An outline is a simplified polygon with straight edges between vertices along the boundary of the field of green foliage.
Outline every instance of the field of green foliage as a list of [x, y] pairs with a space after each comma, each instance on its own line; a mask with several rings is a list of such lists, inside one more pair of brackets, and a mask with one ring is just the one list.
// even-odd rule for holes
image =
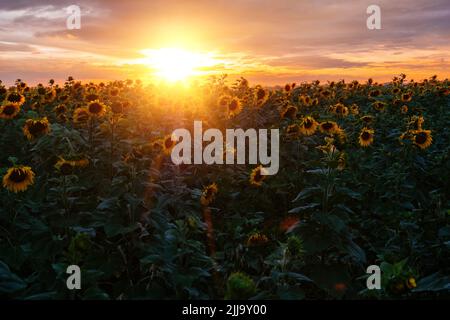
[[[219, 77], [189, 86], [148, 86], [132, 80], [103, 83], [82, 83], [70, 78], [62, 85], [50, 83], [31, 87], [20, 79], [10, 88], [0, 84], [0, 205], [0, 297], [18, 299], [421, 299], [450, 297], [450, 81], [432, 78], [417, 82], [400, 75], [384, 85], [369, 81], [288, 84], [273, 89], [251, 84], [245, 78], [235, 82]], [[170, 158], [172, 130], [179, 128], [192, 128], [194, 120], [202, 120], [204, 128], [280, 128], [280, 170], [275, 176], [261, 176], [260, 167], [252, 165], [174, 165]], [[382, 269], [381, 290], [366, 290], [366, 268], [376, 264]], [[67, 290], [68, 265], [78, 265], [82, 272], [82, 289]]]

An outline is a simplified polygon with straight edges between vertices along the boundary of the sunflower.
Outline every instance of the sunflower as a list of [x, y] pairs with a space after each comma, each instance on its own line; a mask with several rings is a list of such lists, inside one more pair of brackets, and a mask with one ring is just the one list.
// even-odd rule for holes
[[298, 111], [297, 107], [293, 106], [288, 106], [287, 108], [282, 111], [281, 116], [283, 118], [287, 118], [294, 119]]
[[46, 117], [43, 117], [45, 118], [35, 120], [31, 119], [27, 119], [23, 128], [24, 135], [26, 136], [28, 140], [32, 140], [38, 137], [39, 136], [44, 135], [50, 132], [51, 128], [49, 123]]
[[410, 102], [412, 99], [412, 93], [408, 92], [409, 93], [403, 93], [401, 97], [402, 102]]
[[95, 116], [101, 116], [105, 114], [106, 110], [106, 106], [98, 100], [96, 100], [91, 102], [90, 102], [87, 107], [87, 109], [90, 115]]
[[170, 154], [172, 149], [175, 145], [176, 144], [174, 140], [175, 140], [173, 135], [169, 135], [165, 137], [163, 141], [164, 152], [167, 154]]
[[255, 186], [259, 186], [258, 187], [262, 185], [263, 181], [266, 177], [266, 175], [263, 175], [265, 169], [261, 166], [259, 166], [252, 170], [252, 171], [250, 175], [250, 183]]
[[359, 136], [359, 144], [363, 147], [367, 147], [373, 143], [374, 134], [374, 130], [366, 128], [363, 128]]
[[87, 109], [88, 108], [82, 107], [75, 109], [73, 116], [73, 119], [75, 123], [84, 123], [88, 120], [90, 115]]
[[13, 119], [20, 111], [20, 106], [16, 104], [8, 103], [0, 107], [0, 119]]
[[6, 97], [5, 101], [10, 104], [15, 104], [13, 105], [21, 106], [25, 101], [25, 97], [19, 93], [17, 92], [10, 92]]
[[242, 105], [240, 100], [236, 97], [230, 100], [228, 104], [228, 112], [229, 116], [234, 116], [238, 114], [239, 114], [242, 109]]
[[355, 104], [353, 104], [352, 106], [351, 104], [350, 110], [351, 114], [356, 115], [360, 114], [359, 113], [359, 106]]
[[266, 244], [269, 240], [267, 236], [263, 234], [256, 232], [258, 233], [253, 233], [252, 236], [251, 234], [247, 240], [247, 246], [257, 246]]
[[415, 278], [411, 277], [406, 280], [406, 285], [408, 289], [412, 289], [416, 288], [417, 285], [416, 282]]
[[313, 135], [317, 129], [318, 124], [315, 120], [315, 119], [309, 116], [308, 116], [303, 119], [303, 122], [300, 128], [300, 132], [304, 135], [309, 136]]
[[381, 95], [381, 91], [377, 89], [373, 90], [369, 92], [369, 97], [372, 98], [377, 97]]
[[286, 92], [290, 92], [292, 90], [290, 89], [294, 89], [291, 87], [291, 84], [286, 84], [284, 88], [284, 89]]
[[397, 94], [400, 93], [401, 90], [399, 90], [401, 89], [397, 87], [393, 89], [392, 92], [395, 96]]
[[408, 112], [408, 106], [407, 105], [403, 105], [401, 108], [401, 112], [405, 114], [406, 113]]
[[384, 102], [380, 101], [377, 101], [373, 103], [372, 106], [376, 111], [383, 111], [386, 105]]
[[413, 141], [419, 148], [424, 149], [428, 148], [432, 143], [432, 141], [431, 130], [425, 130], [419, 129], [421, 130], [416, 130], [414, 133]]
[[373, 122], [373, 117], [368, 115], [366, 115], [360, 118], [365, 124], [369, 124]]
[[115, 114], [122, 114], [124, 110], [124, 106], [122, 102], [116, 101], [111, 104], [111, 111]]
[[63, 175], [71, 175], [73, 172], [76, 166], [74, 161], [70, 161], [63, 159], [65, 158], [60, 158], [57, 162], [54, 167]]
[[336, 122], [332, 121], [327, 121], [320, 123], [320, 128], [321, 132], [329, 134], [331, 134], [339, 132], [339, 127]]
[[332, 113], [333, 111], [336, 115], [345, 117], [346, 116], [347, 116], [349, 112], [347, 107], [342, 104], [343, 103], [339, 103], [331, 107]]
[[218, 188], [216, 183], [213, 183], [204, 188], [204, 189], [201, 195], [200, 201], [203, 206], [207, 206], [211, 203], [212, 203], [218, 191]]
[[34, 183], [34, 179], [35, 175], [31, 168], [26, 166], [14, 166], [16, 167], [8, 168], [7, 172], [3, 178], [3, 187], [10, 191], [16, 193], [24, 191], [31, 185]]
[[255, 90], [255, 94], [258, 106], [263, 104], [267, 101], [269, 93], [268, 95], [268, 91], [261, 87], [258, 87], [256, 91]]

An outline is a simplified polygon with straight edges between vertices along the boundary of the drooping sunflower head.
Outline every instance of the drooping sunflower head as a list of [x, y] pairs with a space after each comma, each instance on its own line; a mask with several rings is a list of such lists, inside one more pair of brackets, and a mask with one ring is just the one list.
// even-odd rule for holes
[[106, 106], [98, 100], [96, 100], [91, 102], [90, 102], [87, 107], [87, 109], [90, 115], [92, 116], [99, 117], [104, 115], [106, 111]]
[[216, 183], [212, 183], [203, 189], [203, 191], [201, 195], [200, 201], [203, 206], [207, 206], [212, 203], [218, 191], [218, 188]]
[[359, 143], [362, 147], [366, 147], [370, 146], [373, 142], [374, 136], [374, 130], [366, 128], [363, 128], [359, 136]]
[[296, 117], [298, 111], [297, 107], [290, 105], [292, 106], [289, 106], [282, 111], [281, 116], [282, 118], [286, 118], [293, 119]]
[[418, 146], [421, 150], [428, 148], [432, 143], [432, 141], [431, 130], [424, 130], [420, 129], [422, 130], [417, 130], [414, 132], [414, 136], [413, 138], [414, 144]]
[[253, 185], [258, 187], [262, 185], [263, 182], [266, 177], [267, 176], [263, 174], [265, 170], [262, 166], [259, 166], [252, 170], [252, 171], [250, 175], [250, 183]]
[[15, 118], [20, 111], [20, 106], [16, 104], [9, 103], [3, 104], [5, 105], [0, 106], [0, 119], [11, 119]]
[[16, 193], [25, 191], [28, 187], [34, 183], [34, 179], [35, 175], [31, 168], [27, 166], [15, 166], [8, 169], [7, 172], [3, 178], [3, 187], [12, 192]]
[[313, 135], [316, 131], [318, 126], [318, 124], [315, 120], [315, 119], [309, 116], [308, 116], [304, 118], [303, 119], [303, 120], [300, 130], [303, 135], [309, 136]]
[[82, 124], [87, 122], [90, 116], [89, 112], [88, 112], [87, 108], [83, 107], [81, 107], [74, 110], [73, 118], [74, 122], [78, 124]]
[[7, 103], [17, 105], [17, 106], [21, 106], [25, 101], [25, 97], [21, 94], [13, 91], [13, 92], [8, 93], [5, 100]]
[[336, 133], [339, 131], [339, 127], [336, 122], [332, 121], [326, 121], [320, 123], [320, 128], [321, 132], [328, 134], [331, 134]]
[[231, 99], [228, 104], [228, 113], [230, 116], [234, 116], [238, 114], [239, 114], [242, 109], [242, 105], [240, 99], [239, 99], [235, 97]]
[[48, 134], [49, 133], [51, 129], [50, 124], [47, 119], [46, 117], [44, 118], [35, 120], [33, 119], [27, 119], [23, 128], [24, 135], [26, 136], [28, 140], [32, 140], [42, 135]]

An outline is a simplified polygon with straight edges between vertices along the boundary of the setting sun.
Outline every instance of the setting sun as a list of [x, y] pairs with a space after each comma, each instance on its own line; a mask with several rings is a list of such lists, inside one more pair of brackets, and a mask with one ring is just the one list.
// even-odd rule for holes
[[154, 70], [154, 75], [159, 78], [163, 79], [170, 82], [174, 82], [184, 80], [193, 76], [205, 74], [206, 72], [202, 69], [206, 67], [210, 67], [216, 64], [218, 62], [208, 53], [203, 53], [191, 52], [183, 49], [175, 48], [163, 48], [159, 49], [145, 49], [140, 52], [146, 56], [145, 60], [145, 64]]

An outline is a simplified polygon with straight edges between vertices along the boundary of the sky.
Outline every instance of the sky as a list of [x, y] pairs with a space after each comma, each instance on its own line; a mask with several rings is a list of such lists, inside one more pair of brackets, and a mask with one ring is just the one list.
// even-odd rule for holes
[[[416, 80], [427, 78], [435, 74], [446, 79], [450, 74], [450, 0], [307, 0], [153, 0], [149, 1], [137, 0], [70, 0], [0, 0], [0, 80], [10, 85], [19, 77], [30, 84], [45, 83], [51, 78], [61, 82], [69, 76], [85, 81], [99, 81], [134, 78], [151, 79], [156, 70], [149, 65], [145, 52], [162, 48], [178, 48], [208, 56], [211, 62], [200, 69], [206, 74], [228, 74], [232, 77], [244, 76], [252, 82], [270, 85], [313, 80], [363, 80], [371, 77], [378, 81], [389, 81], [393, 76], [403, 73]], [[377, 4], [381, 9], [381, 30], [369, 30], [366, 25], [368, 5]], [[65, 9], [71, 5], [78, 5], [81, 9], [81, 30], [68, 30], [65, 23], [69, 15]]]

